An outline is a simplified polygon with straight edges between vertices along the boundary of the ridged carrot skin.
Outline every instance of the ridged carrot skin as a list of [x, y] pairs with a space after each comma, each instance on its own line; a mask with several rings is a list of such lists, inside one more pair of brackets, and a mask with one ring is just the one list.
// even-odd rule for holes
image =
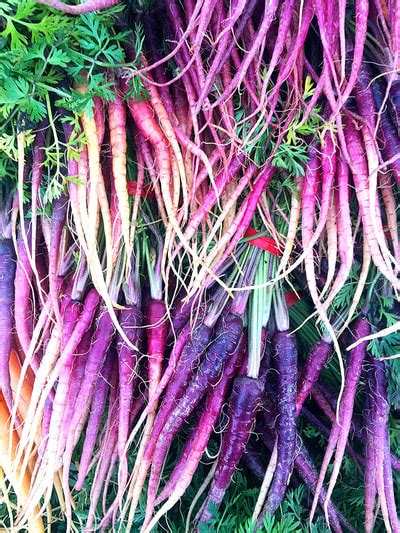
[[296, 402], [297, 386], [296, 382], [297, 370], [297, 350], [295, 337], [284, 331], [277, 331], [271, 339], [272, 347], [273, 364], [277, 372], [277, 415], [276, 426], [278, 442], [278, 450], [277, 463], [273, 479], [261, 516], [265, 516], [268, 512], [273, 514], [280, 505], [285, 493], [294, 462], [296, 446]]
[[[118, 415], [119, 419], [118, 428], [118, 453], [121, 460], [124, 455], [124, 449], [128, 438], [129, 432], [130, 422], [129, 422], [134, 390], [137, 381], [136, 377], [138, 356], [138, 352], [130, 348], [118, 334], [116, 338], [116, 347], [118, 359], [119, 379], [119, 404]], [[135, 306], [122, 310], [119, 318], [121, 326], [130, 341], [140, 350], [143, 342], [143, 317], [141, 311], [138, 307]]]
[[229, 424], [224, 434], [216, 470], [206, 500], [203, 505], [198, 517], [199, 522], [207, 522], [213, 516], [209, 507], [212, 502], [218, 510], [218, 508], [230, 483], [233, 474], [244, 452], [255, 418], [257, 410], [260, 406], [264, 387], [262, 382], [257, 379], [245, 376], [241, 376], [235, 379], [231, 396], [229, 402], [228, 414]]
[[327, 361], [333, 350], [331, 343], [328, 343], [321, 339], [312, 347], [306, 361], [299, 379], [296, 404], [296, 413], [299, 415], [303, 404], [311, 392], [319, 378], [322, 371]]

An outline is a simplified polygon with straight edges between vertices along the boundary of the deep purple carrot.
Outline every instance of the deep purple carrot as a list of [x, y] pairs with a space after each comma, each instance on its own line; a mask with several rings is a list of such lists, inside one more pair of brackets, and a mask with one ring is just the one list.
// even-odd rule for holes
[[228, 414], [229, 424], [224, 433], [218, 461], [215, 473], [206, 499], [199, 513], [197, 518], [199, 522], [208, 522], [212, 517], [212, 513], [210, 507], [211, 503], [218, 509], [222, 501], [237, 466], [243, 454], [255, 419], [256, 413], [261, 403], [263, 391], [263, 383], [258, 379], [245, 376], [241, 376], [235, 379], [232, 392], [229, 403]]
[[272, 483], [265, 503], [260, 517], [264, 517], [268, 513], [273, 514], [279, 506], [284, 496], [291, 472], [292, 472], [296, 446], [296, 386], [297, 364], [297, 350], [295, 337], [286, 331], [276, 331], [271, 340], [272, 345], [273, 363], [277, 373], [277, 413], [276, 426], [278, 443], [277, 453], [277, 463]]
[[37, 210], [39, 195], [39, 189], [41, 184], [43, 172], [43, 165], [45, 158], [45, 152], [46, 140], [44, 124], [41, 124], [36, 134], [33, 150], [32, 172], [31, 177], [31, 192], [32, 198], [31, 202], [32, 222], [32, 232], [31, 243], [32, 257], [36, 258], [37, 228]]
[[5, 400], [11, 413], [13, 400], [10, 381], [9, 362], [10, 352], [12, 344], [13, 320], [14, 298], [15, 293], [14, 289], [14, 285], [16, 266], [14, 245], [11, 239], [6, 238], [2, 238], [0, 233], [0, 332], [0, 386]]
[[68, 200], [66, 196], [62, 195], [60, 198], [56, 199], [53, 203], [51, 222], [51, 227], [49, 253], [48, 275], [49, 277], [49, 288], [50, 296], [57, 321], [61, 322], [61, 318], [59, 306], [59, 296], [57, 279], [60, 254], [60, 245], [62, 234], [67, 212]]
[[242, 461], [255, 478], [260, 482], [262, 482], [264, 478], [266, 468], [261, 459], [261, 454], [257, 450], [253, 444], [251, 439], [247, 444], [245, 451], [242, 457]]
[[[138, 356], [138, 352], [130, 348], [118, 334], [116, 338], [116, 345], [118, 358], [119, 378], [119, 386], [120, 390], [118, 415], [119, 419], [118, 426], [118, 451], [121, 462], [126, 452], [124, 450], [128, 438], [130, 426], [130, 414], [133, 398], [134, 389], [136, 381], [136, 376]], [[121, 311], [119, 320], [122, 328], [130, 341], [140, 349], [142, 344], [143, 331], [141, 327], [143, 324], [143, 319], [140, 307], [134, 306]]]
[[324, 367], [328, 359], [332, 353], [332, 344], [323, 339], [321, 339], [314, 344], [309, 353], [298, 382], [297, 398], [296, 403], [296, 413], [298, 416], [304, 403], [309, 396], [319, 378]]

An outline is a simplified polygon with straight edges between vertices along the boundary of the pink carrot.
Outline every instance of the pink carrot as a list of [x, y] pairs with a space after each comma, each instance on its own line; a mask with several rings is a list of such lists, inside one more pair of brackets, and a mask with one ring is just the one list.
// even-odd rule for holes
[[92, 456], [98, 437], [99, 430], [104, 412], [109, 389], [110, 385], [111, 375], [116, 357], [114, 352], [110, 351], [104, 364], [100, 374], [97, 379], [94, 396], [90, 408], [90, 413], [85, 433], [85, 438], [80, 456], [78, 476], [74, 489], [78, 491], [82, 489], [88, 472]]

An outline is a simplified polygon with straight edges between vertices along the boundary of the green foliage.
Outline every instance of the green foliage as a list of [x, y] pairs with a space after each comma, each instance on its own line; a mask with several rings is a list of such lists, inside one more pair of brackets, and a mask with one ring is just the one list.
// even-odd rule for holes
[[[46, 117], [45, 96], [51, 94], [59, 98], [57, 104], [76, 113], [92, 110], [94, 96], [98, 96], [107, 101], [114, 99], [113, 82], [113, 74], [118, 68], [135, 65], [126, 61], [123, 45], [129, 36], [130, 32], [115, 32], [114, 27], [114, 15], [124, 7], [118, 6], [110, 10], [73, 17], [53, 11], [31, 0], [13, 0], [0, 6], [0, 18], [4, 25], [0, 50], [0, 115], [6, 120], [14, 111], [26, 113], [29, 119], [37, 122]], [[79, 83], [86, 81], [88, 88], [87, 94], [82, 95], [69, 88], [71, 82], [63, 83], [68, 77]], [[140, 26], [135, 29], [136, 63], [143, 44], [143, 32]], [[140, 93], [143, 87], [137, 81], [132, 90]]]

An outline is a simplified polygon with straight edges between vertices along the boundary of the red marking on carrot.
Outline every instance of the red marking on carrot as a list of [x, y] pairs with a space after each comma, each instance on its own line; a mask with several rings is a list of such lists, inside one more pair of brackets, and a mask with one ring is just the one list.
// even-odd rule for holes
[[[279, 257], [282, 255], [274, 239], [264, 236], [260, 237], [257, 237], [248, 241], [248, 243], [258, 247], [262, 249]], [[257, 231], [252, 228], [248, 228], [245, 233], [244, 237], [256, 236], [258, 235]]]
[[296, 293], [292, 291], [289, 291], [285, 293], [285, 298], [287, 307], [289, 308], [296, 304], [301, 299]]
[[[140, 190], [140, 195], [143, 199], [144, 198], [148, 197], [150, 199], [154, 199], [155, 197], [154, 191], [152, 190], [151, 185], [147, 184], [149, 185], [144, 185], [141, 191]], [[127, 185], [128, 194], [134, 196], [137, 192], [137, 181], [129, 181], [128, 180]]]

